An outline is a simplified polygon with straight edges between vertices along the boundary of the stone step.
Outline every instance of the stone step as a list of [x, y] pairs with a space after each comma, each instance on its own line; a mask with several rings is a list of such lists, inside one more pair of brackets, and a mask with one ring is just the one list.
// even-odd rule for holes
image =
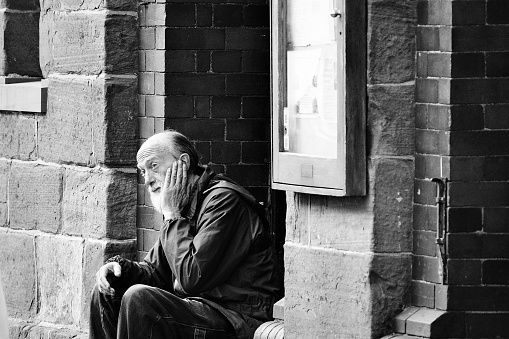
[[409, 335], [397, 333], [389, 335], [388, 335], [381, 338], [382, 339], [416, 339], [423, 338], [425, 337], [421, 337]]

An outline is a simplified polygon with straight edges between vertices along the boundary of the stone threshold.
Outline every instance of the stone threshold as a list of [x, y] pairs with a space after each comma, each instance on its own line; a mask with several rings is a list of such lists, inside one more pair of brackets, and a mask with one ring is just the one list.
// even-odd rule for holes
[[54, 326], [50, 324], [43, 325], [39, 323], [34, 323], [13, 319], [9, 319], [9, 338], [33, 338], [56, 339], [88, 339], [89, 335], [88, 332], [83, 332], [67, 328]]

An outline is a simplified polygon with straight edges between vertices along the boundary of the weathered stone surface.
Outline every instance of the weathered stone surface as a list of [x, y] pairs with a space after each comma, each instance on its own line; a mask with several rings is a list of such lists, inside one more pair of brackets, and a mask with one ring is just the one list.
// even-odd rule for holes
[[285, 337], [292, 338], [372, 338], [371, 333], [372, 301], [370, 293], [369, 276], [371, 256], [365, 254], [330, 250], [292, 244], [287, 241], [285, 247]]
[[34, 160], [37, 158], [36, 145], [36, 131], [37, 127], [35, 118], [31, 115], [10, 113], [6, 114], [0, 114], [0, 156], [2, 157], [26, 160]]
[[368, 95], [369, 99], [368, 104], [367, 129], [368, 137], [368, 155], [372, 156], [381, 155], [413, 155], [415, 147], [415, 125], [414, 102], [414, 95], [415, 87], [413, 83], [407, 84], [388, 86], [380, 85], [368, 87]]
[[390, 327], [394, 316], [401, 311], [408, 296], [411, 274], [411, 259], [409, 254], [397, 255], [378, 255], [339, 251], [299, 245], [286, 241], [285, 250], [285, 336], [299, 338], [378, 338], [390, 332]]
[[57, 232], [61, 224], [61, 207], [60, 207], [62, 196], [62, 168], [53, 166], [47, 166], [35, 163], [12, 162], [9, 189], [10, 228], [27, 229], [37, 229], [49, 232]]
[[136, 10], [138, 2], [137, 0], [85, 0], [87, 1], [79, 0], [41, 0], [41, 6], [43, 11], [51, 10], [60, 11], [58, 10], [67, 11], [89, 10], [100, 9], [123, 10], [127, 11], [130, 10]]
[[308, 245], [330, 247], [330, 248], [363, 252], [368, 251], [372, 248], [373, 214], [372, 197], [352, 197], [348, 199], [315, 195], [309, 195], [287, 192], [287, 201], [286, 240]]
[[374, 161], [375, 168], [374, 189], [374, 235], [373, 239], [375, 252], [408, 252], [412, 250], [413, 200], [414, 161], [410, 159], [380, 158]]
[[109, 240], [98, 240], [90, 239], [85, 242], [85, 254], [83, 270], [83, 293], [84, 299], [82, 305], [82, 317], [80, 323], [81, 328], [86, 329], [88, 328], [89, 317], [90, 297], [93, 287], [95, 284], [95, 274], [99, 268], [103, 265], [106, 260], [116, 255], [120, 255], [125, 258], [135, 260], [136, 258], [136, 240], [115, 241]]
[[1, 203], [0, 201], [0, 227], [3, 227], [8, 225], [8, 204], [6, 203]]
[[112, 78], [76, 76], [77, 77], [50, 77], [48, 104], [48, 114], [40, 119], [38, 138], [40, 157], [48, 161], [62, 163], [74, 163], [93, 166], [99, 163], [104, 163], [109, 165], [122, 164], [134, 164], [137, 147], [136, 130], [137, 118], [137, 87], [135, 78]]
[[10, 317], [14, 317], [22, 319], [30, 318], [35, 315], [37, 306], [36, 285], [36, 275], [34, 257], [35, 248], [34, 237], [26, 234], [11, 232], [0, 231], [0, 236], [2, 243], [0, 247], [0, 270], [8, 312]]
[[99, 74], [106, 72], [113, 74], [133, 74], [137, 72], [138, 45], [136, 16], [132, 15], [124, 15], [108, 14], [104, 11], [70, 12], [59, 12], [49, 11], [43, 13], [41, 19], [40, 58], [42, 71], [45, 76], [55, 72], [60, 73]]
[[[15, 74], [33, 76], [41, 76], [41, 71], [39, 65], [39, 11], [29, 12], [13, 12], [8, 10], [0, 12], [0, 27], [2, 27], [0, 34], [0, 75], [4, 75]], [[15, 1], [9, 1], [8, 4], [11, 4]]]
[[10, 167], [10, 162], [6, 160], [0, 160], [0, 227], [6, 226], [8, 222], [8, 182]]
[[368, 83], [395, 83], [408, 81], [413, 79], [415, 73], [414, 64], [415, 54], [416, 12], [417, 5], [415, 0], [370, 0], [368, 3]]
[[39, 10], [39, 0], [0, 0], [0, 9], [4, 9], [4, 8], [8, 9], [27, 10]]
[[89, 338], [88, 334], [81, 332], [65, 328], [59, 328], [51, 327], [47, 326], [37, 325], [33, 323], [16, 320], [10, 320], [9, 323], [9, 335], [11, 339], [19, 339], [23, 338], [36, 339], [87, 339]]
[[127, 174], [119, 171], [103, 169], [85, 170], [67, 168], [65, 172], [65, 187], [63, 195], [63, 223], [62, 232], [67, 234], [97, 238], [127, 239], [136, 237], [136, 210], [137, 192], [136, 173]]
[[40, 309], [37, 317], [39, 320], [61, 324], [71, 324], [78, 325], [81, 318], [81, 308], [84, 296], [82, 289], [82, 276], [84, 239], [78, 238], [48, 235], [40, 235], [36, 237], [36, 256], [38, 272], [38, 276]]
[[410, 303], [410, 297], [411, 275], [412, 270], [411, 265], [411, 254], [407, 253], [399, 255], [395, 254], [387, 255], [381, 255], [375, 254], [371, 263], [371, 267], [369, 273], [370, 296], [372, 301], [372, 307], [371, 311], [372, 323], [371, 328], [373, 332], [371, 337], [378, 338], [385, 334], [391, 333], [395, 316], [402, 311], [404, 307]]

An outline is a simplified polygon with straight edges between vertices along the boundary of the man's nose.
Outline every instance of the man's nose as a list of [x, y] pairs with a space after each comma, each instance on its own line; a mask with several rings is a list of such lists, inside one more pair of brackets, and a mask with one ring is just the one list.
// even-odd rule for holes
[[150, 171], [146, 171], [144, 179], [145, 179], [145, 185], [151, 186], [155, 181], [154, 175]]

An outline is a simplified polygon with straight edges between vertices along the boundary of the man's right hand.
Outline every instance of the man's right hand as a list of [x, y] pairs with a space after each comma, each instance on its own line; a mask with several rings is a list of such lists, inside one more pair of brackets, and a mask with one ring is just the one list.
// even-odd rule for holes
[[121, 267], [119, 263], [115, 262], [110, 262], [105, 264], [100, 268], [96, 274], [96, 283], [98, 287], [100, 292], [104, 294], [114, 296], [115, 290], [111, 286], [108, 277], [112, 278], [112, 274], [115, 277], [121, 277]]

